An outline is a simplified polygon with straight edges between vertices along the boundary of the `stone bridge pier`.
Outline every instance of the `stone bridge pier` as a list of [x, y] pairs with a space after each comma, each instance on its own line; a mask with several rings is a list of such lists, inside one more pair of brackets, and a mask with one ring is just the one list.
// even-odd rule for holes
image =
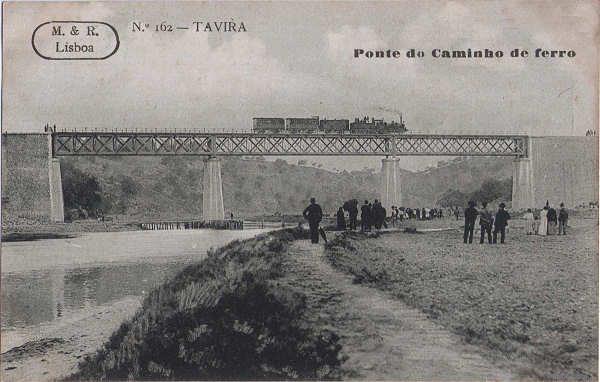
[[219, 158], [212, 156], [204, 161], [203, 188], [203, 220], [224, 220], [224, 210], [221, 173], [221, 162]]
[[512, 178], [513, 182], [512, 187], [512, 210], [516, 211], [535, 207], [534, 201], [533, 184], [533, 173], [531, 159], [527, 158], [515, 158], [513, 162], [513, 167]]
[[402, 207], [401, 176], [399, 170], [399, 159], [395, 157], [387, 158], [382, 160], [381, 186], [380, 197], [381, 203], [384, 208], [386, 208], [388, 215], [391, 215], [391, 207], [393, 206]]

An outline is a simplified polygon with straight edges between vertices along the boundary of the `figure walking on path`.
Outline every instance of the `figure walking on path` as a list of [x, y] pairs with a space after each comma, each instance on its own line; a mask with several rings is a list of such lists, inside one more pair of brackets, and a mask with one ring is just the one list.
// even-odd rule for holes
[[568, 213], [565, 207], [564, 208], [564, 203], [560, 203], [560, 207], [558, 219], [559, 223], [558, 235], [562, 234], [566, 236], [566, 231], [568, 220]]
[[491, 233], [493, 221], [493, 217], [492, 212], [487, 209], [487, 202], [482, 202], [482, 209], [480, 212], [480, 228], [481, 232], [480, 237], [480, 244], [484, 244], [484, 238], [486, 232], [487, 234], [489, 244], [492, 244], [492, 233]]
[[538, 234], [543, 236], [547, 236], [548, 226], [548, 221], [547, 217], [548, 211], [548, 202], [540, 212], [540, 224], [538, 230]]
[[318, 243], [319, 239], [319, 224], [322, 218], [322, 210], [320, 206], [316, 202], [314, 197], [310, 199], [310, 204], [303, 212], [304, 218], [308, 220], [309, 224], [310, 234], [312, 244], [313, 243]]
[[473, 239], [473, 232], [475, 223], [478, 213], [477, 209], [475, 207], [475, 201], [468, 201], [468, 208], [465, 209], [465, 215], [464, 236], [463, 234], [464, 239], [464, 243], [468, 243], [472, 243]]
[[505, 239], [505, 230], [509, 220], [510, 216], [507, 211], [504, 210], [505, 206], [505, 203], [500, 203], [498, 211], [496, 214], [495, 221], [493, 236], [493, 243], [496, 244], [497, 242], [497, 234], [499, 233], [501, 234], [500, 243], [504, 243]]

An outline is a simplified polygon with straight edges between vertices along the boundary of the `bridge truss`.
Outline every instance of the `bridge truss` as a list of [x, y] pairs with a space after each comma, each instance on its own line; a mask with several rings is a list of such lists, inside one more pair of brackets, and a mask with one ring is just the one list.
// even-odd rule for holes
[[527, 157], [527, 136], [509, 135], [333, 135], [311, 134], [259, 134], [247, 133], [133, 132], [61, 132], [52, 132], [52, 151], [54, 156], [135, 156], [148, 155], [152, 156], [185, 155], [195, 156], [284, 155], [319, 155], [324, 156], [357, 155], [380, 156], [389, 155], [504, 156]]

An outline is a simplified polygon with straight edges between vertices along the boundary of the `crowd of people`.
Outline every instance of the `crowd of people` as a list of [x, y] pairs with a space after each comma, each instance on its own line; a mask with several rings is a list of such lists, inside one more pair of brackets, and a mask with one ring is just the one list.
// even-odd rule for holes
[[[464, 214], [465, 218], [464, 233], [463, 237], [464, 243], [472, 243], [473, 239], [473, 232], [477, 216], [479, 216], [480, 234], [480, 244], [484, 243], [485, 234], [487, 234], [488, 243], [493, 244], [497, 243], [497, 237], [500, 233], [500, 243], [504, 243], [506, 234], [506, 229], [510, 216], [505, 209], [505, 204], [500, 202], [498, 210], [494, 216], [487, 208], [487, 203], [482, 202], [482, 209], [477, 211], [475, 201], [469, 201], [468, 206], [465, 210]], [[546, 201], [546, 204], [536, 217], [530, 207], [523, 216], [526, 221], [525, 230], [528, 235], [534, 234], [543, 236], [550, 235], [566, 235], [568, 220], [568, 212], [563, 203], [560, 203], [560, 208], [558, 212]]]
[[[473, 242], [473, 234], [477, 219], [479, 216], [480, 236], [480, 243], [484, 244], [486, 236], [488, 244], [496, 244], [500, 235], [499, 242], [504, 244], [506, 237], [506, 229], [511, 218], [506, 209], [505, 203], [500, 203], [495, 213], [489, 210], [486, 202], [482, 202], [482, 208], [478, 210], [474, 201], [469, 201], [468, 206], [464, 211], [464, 228], [463, 239], [465, 244]], [[372, 204], [367, 199], [360, 207], [360, 231], [365, 232], [370, 232], [374, 226], [377, 230], [388, 227], [387, 221], [394, 227], [404, 220], [430, 220], [444, 217], [443, 208], [410, 208], [391, 206], [391, 214], [389, 218], [386, 210], [376, 198]], [[568, 213], [563, 203], [560, 204], [560, 208], [558, 212], [547, 203], [538, 216], [534, 215], [532, 209], [528, 209], [523, 217], [526, 221], [526, 234], [536, 234], [541, 236], [560, 234], [566, 235], [568, 218]], [[357, 230], [359, 207], [359, 202], [354, 199], [345, 202], [336, 212], [337, 228], [341, 230]], [[319, 224], [323, 216], [321, 208], [316, 202], [314, 198], [311, 198], [311, 204], [304, 210], [303, 215], [309, 222], [312, 243], [318, 243], [319, 237]], [[460, 212], [458, 208], [449, 209], [448, 215], [454, 214], [458, 220]], [[348, 215], [348, 226], [346, 222], [346, 211]], [[324, 233], [320, 234], [325, 238]]]
[[427, 207], [417, 208], [413, 208], [392, 206], [392, 213], [391, 217], [393, 222], [413, 219], [420, 220], [431, 220], [444, 217], [443, 208], [431, 208]]
[[532, 209], [528, 209], [524, 216], [526, 223], [526, 232], [529, 236], [534, 234], [543, 236], [552, 235], [567, 235], [568, 212], [563, 203], [560, 203], [560, 208], [558, 212], [547, 201], [545, 205], [538, 215], [533, 213]]
[[469, 201], [468, 206], [464, 212], [465, 221], [463, 239], [465, 244], [473, 242], [473, 234], [477, 217], [479, 215], [480, 233], [480, 243], [483, 244], [485, 236], [487, 233], [488, 244], [497, 244], [498, 234], [500, 234], [500, 243], [505, 243], [506, 229], [510, 216], [505, 209], [505, 203], [500, 203], [497, 211], [495, 215], [487, 208], [487, 202], [482, 202], [482, 209], [478, 212], [475, 201]]

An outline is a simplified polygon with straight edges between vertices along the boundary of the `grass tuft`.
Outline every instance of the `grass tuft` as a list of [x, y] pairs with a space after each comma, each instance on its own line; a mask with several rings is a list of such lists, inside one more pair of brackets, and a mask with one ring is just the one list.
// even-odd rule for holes
[[305, 230], [288, 229], [229, 244], [221, 248], [210, 251], [206, 259], [198, 264], [187, 267], [174, 277], [149, 293], [143, 302], [142, 307], [131, 320], [124, 322], [97, 353], [80, 363], [78, 372], [71, 376], [69, 380], [235, 380], [338, 379], [341, 360], [339, 338], [334, 332], [313, 329], [300, 319], [305, 308], [306, 296], [274, 284], [273, 280], [282, 275], [282, 261], [291, 240], [307, 237]]

